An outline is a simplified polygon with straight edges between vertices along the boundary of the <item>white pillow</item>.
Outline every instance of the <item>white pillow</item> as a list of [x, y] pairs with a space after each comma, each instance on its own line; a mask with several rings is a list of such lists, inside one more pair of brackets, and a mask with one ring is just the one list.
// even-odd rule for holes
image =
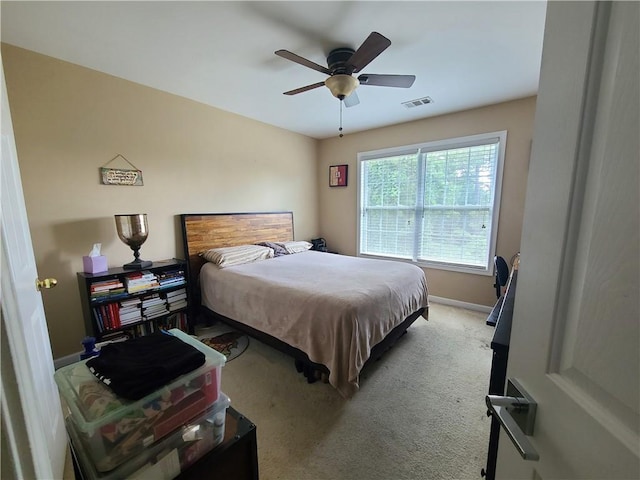
[[200, 254], [204, 258], [208, 261], [213, 263], [221, 268], [272, 258], [275, 252], [270, 248], [256, 245], [240, 245], [242, 246], [226, 247], [211, 249]]
[[312, 248], [312, 243], [305, 241], [291, 241], [287, 242], [275, 242], [285, 248], [289, 254], [293, 254], [303, 252], [308, 250]]

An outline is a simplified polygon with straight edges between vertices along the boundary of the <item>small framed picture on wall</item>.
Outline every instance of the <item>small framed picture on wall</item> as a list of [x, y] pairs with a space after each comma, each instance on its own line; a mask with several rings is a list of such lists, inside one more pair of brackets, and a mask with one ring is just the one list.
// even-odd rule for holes
[[344, 164], [345, 165], [334, 165], [330, 166], [330, 178], [329, 187], [342, 187], [347, 186], [348, 178], [348, 165]]

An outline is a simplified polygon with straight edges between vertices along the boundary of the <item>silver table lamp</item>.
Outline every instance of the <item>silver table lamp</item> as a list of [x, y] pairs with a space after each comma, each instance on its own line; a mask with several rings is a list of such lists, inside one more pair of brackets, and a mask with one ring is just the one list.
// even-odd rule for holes
[[123, 265], [124, 269], [138, 270], [152, 266], [152, 262], [139, 259], [139, 250], [141, 246], [147, 239], [148, 233], [147, 214], [124, 214], [122, 215], [115, 215], [115, 221], [119, 238], [123, 242], [133, 250], [134, 256], [134, 261]]

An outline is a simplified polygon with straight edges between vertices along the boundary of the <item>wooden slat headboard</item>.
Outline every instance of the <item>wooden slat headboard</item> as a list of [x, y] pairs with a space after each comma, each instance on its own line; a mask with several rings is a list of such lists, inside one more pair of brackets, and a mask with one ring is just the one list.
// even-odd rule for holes
[[264, 213], [224, 213], [202, 214], [180, 214], [183, 239], [184, 252], [188, 265], [188, 275], [190, 283], [190, 301], [198, 306], [200, 301], [198, 281], [199, 273], [204, 261], [198, 254], [212, 248], [235, 246], [246, 244], [252, 244], [263, 241], [281, 242], [293, 240], [293, 212], [266, 212]]

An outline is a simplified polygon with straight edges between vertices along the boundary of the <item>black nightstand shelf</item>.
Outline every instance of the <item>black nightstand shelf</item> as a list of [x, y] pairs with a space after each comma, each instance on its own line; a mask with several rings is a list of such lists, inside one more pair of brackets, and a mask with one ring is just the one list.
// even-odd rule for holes
[[237, 480], [259, 480], [256, 428], [255, 424], [233, 408], [228, 407], [226, 414], [225, 436], [223, 442], [179, 475], [176, 480], [230, 479]]
[[[222, 443], [215, 447], [177, 476], [173, 480], [204, 480], [208, 479], [245, 480], [259, 480], [259, 475], [257, 446], [256, 425], [232, 407], [226, 410], [225, 433]], [[70, 442], [75, 478], [79, 480], [92, 480], [91, 475], [82, 471], [77, 458], [77, 446]]]
[[[174, 258], [169, 260], [154, 261], [152, 266], [141, 271], [124, 269], [120, 267], [93, 274], [78, 271], [77, 275], [86, 333], [100, 341], [126, 336], [130, 337], [144, 335], [160, 329], [179, 328], [186, 331], [190, 330], [188, 315], [188, 278], [186, 274], [186, 261]], [[158, 280], [148, 287], [134, 287], [127, 283], [129, 278], [140, 274], [145, 271]]]

